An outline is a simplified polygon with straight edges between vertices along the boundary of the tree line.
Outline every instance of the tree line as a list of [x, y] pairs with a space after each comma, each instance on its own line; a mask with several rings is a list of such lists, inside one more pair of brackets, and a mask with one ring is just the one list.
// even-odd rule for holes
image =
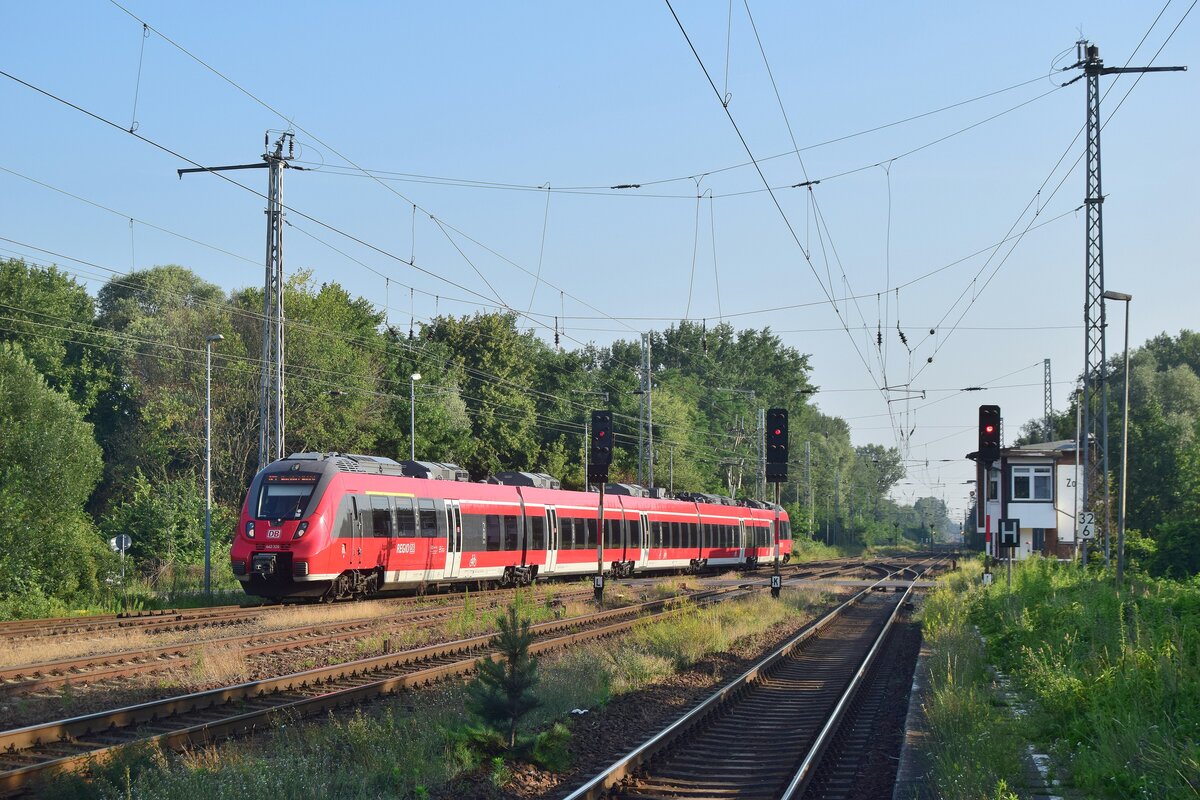
[[[132, 537], [131, 566], [144, 571], [197, 564], [203, 553], [205, 338], [222, 334], [212, 353], [214, 562], [219, 569], [257, 459], [262, 290], [250, 287], [228, 292], [181, 266], [169, 265], [114, 276], [94, 296], [67, 271], [8, 259], [0, 267], [0, 599], [41, 596], [73, 602], [95, 596], [115, 566], [105, 540], [122, 533]], [[615, 421], [614, 481], [634, 482], [637, 474], [640, 337], [565, 350], [546, 343], [516, 314], [501, 311], [439, 316], [411, 327], [393, 325], [372, 302], [301, 270], [285, 286], [286, 450], [364, 453], [407, 459], [410, 447], [410, 393], [415, 390], [415, 448], [417, 459], [458, 463], [476, 480], [506, 469], [551, 473], [570, 489], [584, 486], [584, 425], [591, 408], [612, 408]], [[897, 450], [879, 445], [853, 447], [846, 422], [815, 407], [808, 358], [769, 331], [682, 322], [651, 334], [655, 483], [676, 489], [748, 497], [759, 495], [757, 410], [779, 406], [790, 410], [792, 467], [781, 497], [797, 531], [840, 543], [889, 542], [899, 536], [921, 539], [931, 524], [949, 530], [945, 509], [900, 507], [886, 496], [905, 473]], [[803, 467], [805, 442], [810, 446], [811, 490]]]

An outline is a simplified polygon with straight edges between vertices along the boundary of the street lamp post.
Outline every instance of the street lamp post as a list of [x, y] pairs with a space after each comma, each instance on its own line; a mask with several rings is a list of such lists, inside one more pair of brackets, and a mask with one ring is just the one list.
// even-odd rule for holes
[[415, 462], [415, 382], [421, 379], [420, 372], [413, 372], [410, 377], [410, 460]]
[[1116, 579], [1118, 589], [1123, 585], [1124, 561], [1124, 538], [1126, 523], [1127, 479], [1129, 415], [1129, 365], [1130, 361], [1129, 342], [1129, 311], [1132, 298], [1130, 294], [1111, 291], [1105, 291], [1102, 296], [1106, 299], [1125, 302], [1124, 359], [1124, 387], [1122, 447], [1121, 485], [1118, 531]]
[[205, 415], [205, 518], [204, 541], [205, 548], [204, 567], [204, 591], [206, 595], [211, 595], [211, 365], [212, 345], [217, 342], [223, 341], [224, 337], [220, 334], [213, 334], [206, 337], [206, 392]]

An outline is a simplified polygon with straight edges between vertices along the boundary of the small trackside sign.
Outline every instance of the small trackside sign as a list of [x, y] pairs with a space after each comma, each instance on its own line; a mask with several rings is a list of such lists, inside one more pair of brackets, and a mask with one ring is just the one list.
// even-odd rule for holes
[[1091, 540], [1095, 538], [1095, 512], [1085, 511], [1080, 513], [1077, 519], [1077, 531], [1078, 537], [1082, 540]]
[[1000, 547], [1009, 547], [1014, 548], [1019, 547], [1020, 541], [1020, 520], [1012, 517], [1011, 519], [999, 519], [999, 543]]

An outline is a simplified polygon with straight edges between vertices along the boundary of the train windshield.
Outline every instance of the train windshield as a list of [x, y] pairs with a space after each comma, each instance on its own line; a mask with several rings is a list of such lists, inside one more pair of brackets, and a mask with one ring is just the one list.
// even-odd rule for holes
[[302, 516], [316, 487], [320, 475], [304, 473], [280, 473], [266, 476], [262, 484], [259, 500], [257, 517], [261, 519], [297, 519]]

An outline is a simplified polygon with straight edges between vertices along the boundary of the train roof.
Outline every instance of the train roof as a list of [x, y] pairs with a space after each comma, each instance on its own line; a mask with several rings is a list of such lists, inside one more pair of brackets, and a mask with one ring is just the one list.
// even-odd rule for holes
[[[599, 493], [562, 489], [558, 481], [543, 473], [502, 472], [486, 482], [468, 482], [466, 471], [455, 465], [438, 462], [396, 461], [386, 457], [330, 452], [298, 452], [272, 463], [262, 471], [264, 475], [296, 470], [323, 474], [322, 486], [337, 473], [400, 478], [413, 482], [405, 490], [432, 497], [471, 500], [517, 500], [518, 493], [528, 503], [579, 508], [597, 508]], [[698, 510], [706, 516], [766, 518], [777, 510], [784, 515], [783, 508], [770, 503], [751, 500], [735, 500], [719, 495], [704, 493], [678, 493], [674, 497], [633, 484], [608, 484], [604, 505], [606, 509], [626, 508], [632, 510], [680, 513], [689, 508]]]

